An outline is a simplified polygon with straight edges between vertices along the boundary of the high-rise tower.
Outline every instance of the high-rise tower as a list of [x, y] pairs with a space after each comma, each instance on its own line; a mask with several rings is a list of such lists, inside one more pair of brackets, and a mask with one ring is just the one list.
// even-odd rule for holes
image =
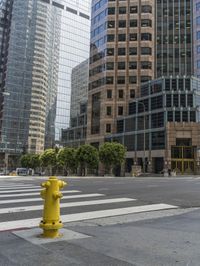
[[90, 64], [90, 80], [88, 98], [88, 109], [87, 142], [97, 145], [105, 141], [117, 141], [123, 143], [127, 148], [126, 171], [130, 171], [132, 164], [141, 164], [146, 171], [160, 172], [164, 169], [171, 169], [181, 173], [200, 171], [200, 156], [199, 152], [200, 144], [199, 137], [200, 131], [199, 116], [200, 88], [199, 71], [200, 67], [198, 38], [200, 28], [200, 1], [184, 0], [157, 0], [153, 1], [133, 0], [120, 1], [92, 0], [92, 18]]
[[0, 71], [0, 134], [1, 138], [0, 143], [0, 152], [11, 154], [19, 154], [24, 151], [39, 153], [43, 151], [44, 147], [51, 147], [55, 141], [55, 136], [58, 140], [60, 134], [60, 130], [68, 125], [69, 117], [71, 86], [71, 74], [72, 68], [84, 60], [88, 58], [89, 48], [90, 8], [90, 0], [80, 1], [58, 0], [2, 0], [0, 3], [1, 28], [0, 35], [1, 47], [0, 62], [1, 66]]
[[155, 36], [154, 29], [154, 0], [126, 1], [92, 1], [92, 9], [90, 65], [90, 80], [88, 98], [88, 121], [87, 138], [89, 142], [103, 142], [106, 135], [116, 132], [116, 119], [128, 114], [128, 102], [140, 94], [140, 83], [150, 80], [154, 77], [154, 40]]

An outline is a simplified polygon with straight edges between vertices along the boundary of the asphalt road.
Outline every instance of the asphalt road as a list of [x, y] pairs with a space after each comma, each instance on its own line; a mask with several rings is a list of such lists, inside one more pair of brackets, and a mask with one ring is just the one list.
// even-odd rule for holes
[[[137, 201], [109, 203], [102, 205], [101, 204], [84, 206], [76, 206], [69, 208], [62, 208], [62, 214], [68, 214], [102, 210], [106, 210], [114, 208], [120, 208], [153, 204], [159, 204], [163, 203], [178, 206], [178, 208], [185, 208], [200, 207], [200, 178], [144, 178], [107, 178], [70, 178], [61, 178], [67, 182], [67, 186], [63, 189], [64, 193], [68, 191], [78, 190], [82, 194], [86, 194], [85, 198], [77, 198], [61, 199], [61, 202], [69, 203], [89, 200], [110, 199], [119, 199], [123, 198], [136, 199]], [[35, 177], [30, 178], [26, 177], [18, 178], [0, 179], [1, 196], [0, 201], [0, 208], [7, 208], [24, 207], [28, 204], [25, 199], [24, 202], [17, 203], [14, 199], [22, 199], [25, 197], [19, 196], [25, 192], [18, 192], [16, 196], [12, 197], [10, 196], [16, 193], [16, 187], [12, 187], [12, 185], [16, 186], [16, 185], [20, 186], [27, 185], [37, 187], [39, 191], [42, 179]], [[4, 213], [0, 215], [0, 222], [4, 222], [12, 220], [27, 219], [37, 217], [41, 217], [41, 209], [29, 212], [19, 212], [13, 213], [12, 211], [4, 214]], [[38, 195], [29, 195], [24, 198], [29, 200], [38, 198], [39, 192], [37, 190]], [[43, 201], [35, 201], [34, 205], [41, 205]], [[6, 189], [4, 194], [1, 185], [4, 186], [5, 183]], [[10, 191], [12, 192], [6, 193], [8, 189], [10, 183]], [[5, 201], [10, 199], [14, 201], [10, 203]], [[92, 194], [91, 198], [86, 196]], [[30, 201], [29, 206], [33, 205]], [[71, 196], [75, 196], [74, 192]], [[29, 192], [30, 187], [27, 191]]]
[[[199, 250], [200, 246], [200, 192], [200, 177], [166, 178], [62, 178], [69, 184], [64, 189], [64, 198], [60, 202], [66, 206], [61, 208], [65, 232], [63, 238], [40, 244], [41, 239], [39, 235], [38, 221], [34, 225], [35, 217], [41, 217], [42, 211], [42, 202], [39, 197], [40, 185], [42, 178], [34, 177], [18, 177], [16, 178], [0, 178], [0, 265], [13, 266], [45, 265], [58, 266], [64, 265], [75, 266], [121, 266], [200, 266]], [[140, 211], [145, 207], [161, 205], [157, 210], [149, 211]], [[139, 208], [140, 212], [132, 213], [120, 213], [129, 209]], [[85, 213], [92, 215], [90, 219], [85, 219]], [[112, 215], [113, 210], [121, 210], [116, 215]], [[33, 237], [28, 236], [31, 232]], [[98, 218], [99, 212], [102, 216]]]

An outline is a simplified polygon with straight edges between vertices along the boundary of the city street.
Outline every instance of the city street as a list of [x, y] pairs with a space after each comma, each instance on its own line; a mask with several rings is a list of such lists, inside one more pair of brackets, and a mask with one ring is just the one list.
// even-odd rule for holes
[[200, 258], [199, 254], [200, 242], [200, 213], [199, 209], [200, 203], [200, 177], [154, 178], [99, 178], [69, 178], [60, 178], [69, 184], [63, 189], [63, 197], [61, 201], [61, 217], [64, 224], [64, 237], [50, 242], [42, 242], [38, 235], [42, 231], [37, 229], [42, 216], [43, 203], [39, 194], [41, 190], [40, 183], [47, 179], [44, 177], [0, 177], [0, 265], [37, 265], [39, 257], [43, 259], [41, 265], [46, 265], [48, 259], [50, 265], [170, 265], [199, 265]]

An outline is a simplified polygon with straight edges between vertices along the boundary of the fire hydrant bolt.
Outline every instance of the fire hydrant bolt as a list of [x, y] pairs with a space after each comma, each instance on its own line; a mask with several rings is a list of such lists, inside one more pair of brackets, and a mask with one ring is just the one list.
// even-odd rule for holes
[[46, 237], [52, 238], [59, 237], [59, 232], [58, 230], [63, 227], [63, 225], [60, 219], [60, 199], [62, 196], [62, 192], [61, 194], [60, 189], [64, 187], [67, 184], [63, 181], [58, 180], [55, 176], [49, 178], [49, 180], [41, 184], [41, 186], [45, 188], [45, 189], [41, 191], [41, 196], [44, 200], [43, 220], [41, 221], [40, 226], [43, 230], [43, 236]]

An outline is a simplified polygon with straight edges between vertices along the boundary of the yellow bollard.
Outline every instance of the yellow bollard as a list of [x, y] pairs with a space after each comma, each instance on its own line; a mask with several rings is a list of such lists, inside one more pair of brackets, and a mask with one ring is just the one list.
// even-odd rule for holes
[[52, 238], [60, 237], [61, 236], [59, 233], [59, 229], [63, 227], [63, 225], [60, 219], [60, 199], [63, 195], [60, 191], [66, 184], [65, 182], [57, 179], [57, 177], [53, 176], [49, 178], [49, 180], [41, 184], [41, 186], [45, 189], [41, 191], [41, 196], [44, 200], [43, 220], [41, 221], [39, 226], [43, 229], [43, 233], [42, 235], [43, 237]]

